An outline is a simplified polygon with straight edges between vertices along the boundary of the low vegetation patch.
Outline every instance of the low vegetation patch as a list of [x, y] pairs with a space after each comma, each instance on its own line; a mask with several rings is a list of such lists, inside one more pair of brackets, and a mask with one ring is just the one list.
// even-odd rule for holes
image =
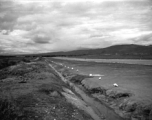
[[15, 65], [21, 62], [26, 62], [27, 63], [34, 59], [33, 57], [0, 57], [0, 69], [2, 69], [10, 66]]
[[83, 75], [78, 75], [78, 74], [74, 76], [69, 80], [72, 82], [76, 84], [77, 84], [81, 85], [83, 80], [86, 78], [89, 78], [89, 76]]
[[0, 120], [54, 120], [92, 120], [92, 118], [87, 114], [83, 111], [79, 109], [75, 106], [68, 102], [65, 97], [60, 93], [63, 92], [62, 86], [63, 87], [70, 89], [68, 85], [64, 83], [56, 73], [49, 66], [49, 65], [42, 60], [37, 60], [39, 61], [26, 63], [24, 62], [19, 62], [19, 63], [12, 66], [8, 66], [0, 70]]

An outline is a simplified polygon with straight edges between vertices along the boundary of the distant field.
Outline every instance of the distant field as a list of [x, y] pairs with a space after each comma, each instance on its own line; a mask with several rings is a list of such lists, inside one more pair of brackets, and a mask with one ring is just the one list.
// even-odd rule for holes
[[90, 61], [97, 62], [101, 63], [99, 62], [104, 63], [120, 63], [131, 64], [135, 64], [148, 65], [152, 65], [152, 60], [147, 60], [133, 59], [89, 59], [75, 58], [60, 57], [54, 57], [56, 58], [65, 60], [69, 60], [84, 61]]
[[[96, 74], [100, 74], [104, 75], [100, 81], [97, 76], [95, 79], [94, 77], [93, 81], [91, 80], [87, 82], [93, 86], [104, 86], [108, 88], [111, 87], [113, 83], [117, 83], [119, 86], [131, 91], [132, 92], [135, 94], [135, 97], [141, 100], [145, 100], [150, 101], [152, 102], [152, 65], [151, 61], [148, 60], [147, 62], [142, 60], [141, 62], [132, 60], [126, 62], [129, 64], [121, 64], [123, 63], [127, 63], [124, 61], [117, 61], [120, 63], [114, 63], [118, 60], [105, 60], [104, 63], [100, 62], [101, 63], [95, 62], [87, 62], [91, 60], [88, 60], [78, 61], [80, 59], [78, 59], [70, 58], [70, 61], [65, 60], [61, 60], [57, 59], [56, 61], [61, 62], [68, 66], [76, 68], [73, 70], [79, 69], [79, 72], [86, 74], [90, 74], [91, 73]], [[134, 63], [129, 63], [132, 61], [134, 61]], [[139, 64], [143, 64], [144, 65], [139, 65]], [[72, 61], [74, 60], [78, 60], [76, 61]]]

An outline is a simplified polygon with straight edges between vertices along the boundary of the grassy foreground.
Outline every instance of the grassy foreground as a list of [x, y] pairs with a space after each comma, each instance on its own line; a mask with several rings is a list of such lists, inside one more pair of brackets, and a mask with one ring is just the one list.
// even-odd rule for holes
[[92, 118], [86, 113], [75, 106], [69, 102], [67, 100], [63, 95], [65, 92], [63, 88], [70, 89], [70, 87], [60, 79], [60, 78], [48, 65], [43, 59], [39, 60], [31, 60], [27, 62], [20, 61], [20, 60], [12, 65], [8, 65], [0, 69], [0, 120], [92, 120]]

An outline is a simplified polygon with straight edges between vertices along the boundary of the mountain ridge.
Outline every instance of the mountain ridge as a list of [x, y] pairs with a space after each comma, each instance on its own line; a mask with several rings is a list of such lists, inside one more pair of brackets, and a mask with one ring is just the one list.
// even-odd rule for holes
[[[115, 45], [104, 48], [88, 49], [83, 49], [68, 51], [52, 52], [46, 53], [34, 54], [30, 54], [30, 57], [31, 55], [38, 56], [54, 57], [58, 56], [69, 57], [74, 57], [91, 58], [98, 58], [103, 59], [101, 58], [119, 59], [148, 59], [152, 59], [152, 45], [144, 46], [145, 45], [128, 44], [124, 44], [120, 45]], [[29, 54], [24, 55], [26, 56], [26, 55], [28, 56]]]
[[[100, 51], [107, 53], [105, 52], [109, 52], [113, 53], [114, 51], [118, 53], [121, 51], [123, 51], [125, 53], [126, 51], [126, 53], [130, 51], [130, 50], [134, 50], [134, 52], [136, 52], [141, 53], [139, 52], [143, 53], [141, 52], [147, 53], [145, 52], [150, 53], [152, 53], [152, 51], [149, 50], [152, 48], [152, 45], [145, 46], [143, 45], [127, 44], [123, 44], [121, 45], [115, 45], [104, 48], [89, 49], [85, 49], [75, 50], [69, 51], [63, 52], [65, 51], [59, 52], [52, 52], [55, 53], [72, 53], [81, 52], [85, 52], [90, 51], [88, 52], [92, 51], [95, 52], [99, 51], [102, 52]], [[92, 53], [87, 53], [90, 54]]]
[[72, 56], [80, 57], [91, 58], [122, 58], [120, 59], [126, 58], [130, 58], [128, 59], [135, 58], [140, 59], [144, 58], [148, 59], [152, 59], [152, 45], [147, 46], [131, 44], [124, 44], [122, 45], [118, 45], [110, 46], [105, 48], [89, 49], [68, 51], [69, 52], [58, 52], [50, 53], [50, 55], [59, 56], [69, 56], [67, 57]]

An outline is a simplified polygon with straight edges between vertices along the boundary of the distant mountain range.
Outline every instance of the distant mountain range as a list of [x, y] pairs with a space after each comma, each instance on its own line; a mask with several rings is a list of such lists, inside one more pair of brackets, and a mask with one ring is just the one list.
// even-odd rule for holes
[[65, 52], [55, 52], [39, 54], [33, 54], [31, 55], [38, 56], [43, 56], [54, 57], [58, 56], [69, 57], [75, 57], [86, 58], [90, 58], [111, 59], [152, 59], [152, 45], [146, 46], [131, 44], [126, 44], [122, 45], [116, 45], [104, 48], [92, 49], [83, 49], [71, 51]]
[[127, 44], [123, 45], [116, 45], [105, 48], [91, 49], [77, 50], [65, 52], [60, 52], [48, 53], [44, 55], [62, 56], [75, 57], [92, 58], [122, 58], [120, 59], [125, 58], [136, 58], [140, 59], [141, 57], [141, 59], [145, 58], [148, 59], [152, 59], [152, 45], [146, 46], [130, 44]]

